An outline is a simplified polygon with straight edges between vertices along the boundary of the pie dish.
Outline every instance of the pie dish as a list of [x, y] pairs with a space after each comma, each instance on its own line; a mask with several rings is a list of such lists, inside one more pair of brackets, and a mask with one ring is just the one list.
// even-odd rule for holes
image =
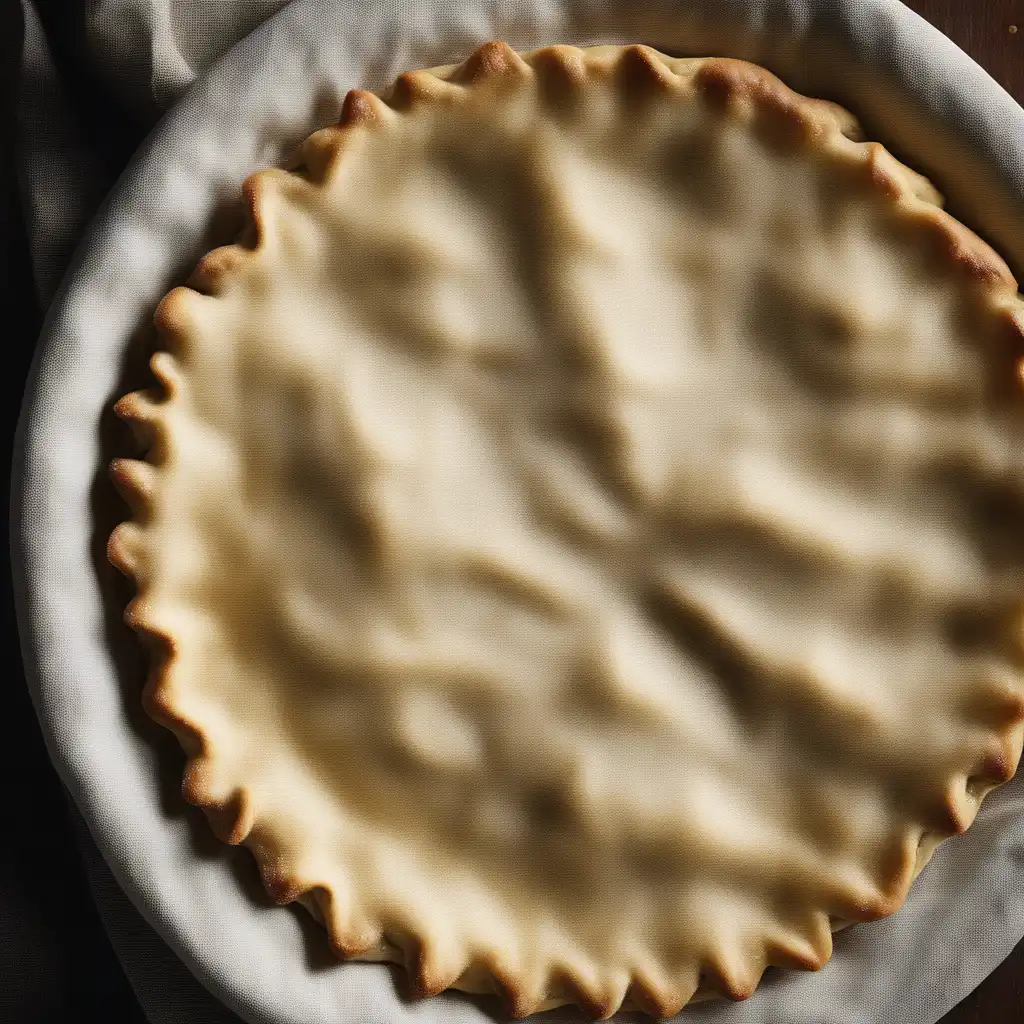
[[387, 94], [349, 93], [340, 123], [309, 138], [289, 170], [260, 172], [245, 184], [252, 222], [238, 244], [214, 251], [158, 309], [157, 386], [117, 404], [149, 451], [112, 467], [134, 515], [111, 536], [110, 557], [139, 587], [126, 615], [154, 652], [146, 707], [177, 734], [190, 758], [184, 788], [223, 839], [249, 845], [274, 896], [303, 902], [323, 923], [341, 956], [404, 961], [416, 992], [498, 991], [516, 1016], [569, 1001], [602, 1018], [625, 1004], [667, 1017], [695, 997], [750, 995], [767, 965], [818, 969], [829, 959], [833, 928], [894, 913], [939, 840], [967, 828], [987, 791], [1012, 775], [1021, 754], [1020, 546], [1019, 381], [1024, 305], [1002, 259], [941, 209], [936, 189], [875, 144], [840, 107], [798, 96], [762, 69], [731, 60], [674, 60], [645, 47], [549, 48], [522, 56], [491, 43], [457, 66], [403, 75]]

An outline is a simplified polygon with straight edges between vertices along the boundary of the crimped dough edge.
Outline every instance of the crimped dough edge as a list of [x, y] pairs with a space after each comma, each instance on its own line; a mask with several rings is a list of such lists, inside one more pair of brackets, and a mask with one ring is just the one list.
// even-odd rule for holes
[[[380, 95], [357, 89], [346, 94], [339, 123], [313, 133], [285, 169], [322, 183], [344, 156], [346, 136], [356, 130], [368, 130], [420, 105], [449, 101], [453, 90], [494, 88], [533, 75], [542, 75], [568, 94], [586, 87], [591, 78], [613, 76], [623, 90], [640, 94], [673, 90], [688, 82], [709, 102], [740, 119], [754, 116], [776, 144], [827, 149], [853, 167], [863, 167], [877, 189], [928, 230], [938, 250], [1004, 321], [1015, 350], [1024, 355], [1024, 305], [1015, 278], [1001, 257], [972, 231], [941, 210], [942, 197], [924, 177], [899, 162], [881, 144], [865, 141], [855, 117], [834, 103], [802, 97], [760, 66], [728, 58], [675, 59], [643, 45], [590, 47], [551, 46], [520, 55], [503, 43], [490, 41], [460, 64], [406, 73]], [[736, 987], [712, 961], [694, 992], [663, 991], [651, 979], [634, 975], [622, 994], [596, 990], [580, 975], [555, 967], [549, 989], [539, 1001], [502, 967], [499, 956], [474, 961], [457, 977], [445, 976], [431, 960], [423, 936], [389, 934], [368, 945], [337, 929], [330, 888], [289, 874], [278, 857], [272, 828], [258, 828], [249, 792], [241, 784], [226, 802], [217, 802], [204, 787], [202, 765], [218, 756], [200, 722], [187, 719], [169, 697], [165, 682], [177, 651], [176, 637], [160, 629], [146, 610], [146, 584], [134, 553], [134, 541], [150, 509], [165, 436], [159, 407], [174, 400], [180, 384], [173, 354], [174, 335], [186, 329], [176, 314], [175, 289], [162, 302], [154, 318], [162, 348], [150, 360], [157, 387], [127, 394], [115, 404], [116, 414], [128, 423], [147, 452], [145, 459], [115, 458], [110, 475], [133, 517], [113, 530], [108, 545], [108, 560], [132, 580], [137, 594], [125, 609], [125, 622], [141, 637], [151, 662], [142, 697], [147, 714], [176, 735], [187, 757], [182, 791], [186, 800], [204, 811], [216, 836], [226, 843], [246, 845], [254, 854], [266, 889], [278, 905], [299, 901], [327, 928], [332, 947], [342, 959], [392, 961], [406, 966], [414, 995], [424, 997], [454, 987], [470, 993], [497, 993], [514, 1018], [573, 1002], [596, 1020], [624, 1009], [671, 1017], [689, 1002], [716, 997], [747, 998], [757, 987]], [[1002, 753], [967, 781], [966, 793], [957, 791], [958, 780], [948, 780], [948, 826], [905, 846], [881, 901], [864, 909], [858, 920], [882, 919], [900, 908], [911, 885], [941, 841], [968, 828], [986, 794], [1013, 777], [1021, 754], [1024, 693], [1004, 707], [995, 735]], [[266, 225], [260, 196], [265, 176], [283, 173], [273, 169], [251, 175], [244, 184], [249, 223], [240, 243], [214, 250], [198, 263], [187, 285], [202, 292], [259, 246]], [[817, 971], [830, 959], [832, 942], [828, 933], [821, 936], [815, 955], [797, 963], [787, 951], [767, 949], [767, 964]], [[831, 932], [855, 922], [831, 918]]]

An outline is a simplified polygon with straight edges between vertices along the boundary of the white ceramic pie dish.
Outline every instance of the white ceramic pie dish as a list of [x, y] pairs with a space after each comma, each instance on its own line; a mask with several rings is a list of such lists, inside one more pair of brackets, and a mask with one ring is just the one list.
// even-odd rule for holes
[[[296, 913], [259, 906], [242, 888], [227, 857], [199, 855], [186, 820], [160, 796], [177, 785], [158, 779], [169, 763], [134, 726], [132, 667], [120, 681], [105, 624], [117, 607], [105, 611], [96, 575], [94, 496], [105, 455], [97, 428], [102, 409], [120, 393], [121, 364], [130, 338], [163, 293], [208, 245], [202, 234], [211, 212], [251, 170], [277, 162], [283, 150], [333, 115], [347, 87], [381, 85], [399, 70], [454, 60], [486, 38], [503, 38], [522, 49], [546, 42], [646, 41], [672, 52], [715, 53], [758, 60], [810, 95], [828, 95], [852, 107], [902, 158], [931, 174], [949, 195], [954, 210], [996, 244], [1018, 269], [1023, 263], [1013, 208], [1024, 192], [1024, 113], [955, 47], [897, 4], [784, 3], [699, 5], [719, 12], [717, 24], [690, 6], [648, 4], [628, 14], [598, 5], [514, 9], [481, 4], [454, 14], [423, 5], [404, 13], [400, 24], [383, 10], [332, 4], [294, 3], [223, 59], [165, 120], [127, 172], [90, 233], [48, 319], [22, 424], [21, 504], [14, 534], [26, 659], [38, 708], [56, 763], [121, 884], [137, 906], [206, 985], [244, 1017], [275, 1021], [371, 1019], [396, 1020], [407, 1014], [448, 1020], [483, 1016], [477, 1005], [453, 996], [410, 1007], [396, 998], [389, 971], [376, 965], [313, 970]], [[992, 796], [969, 835], [940, 851], [899, 916], [840, 938], [835, 962], [823, 975], [776, 978], [747, 1004], [689, 1009], [693, 1019], [764, 1021], [779, 1019], [933, 1021], [1003, 958], [1024, 930], [1018, 873], [1024, 829], [1013, 826], [1020, 784]], [[963, 156], [962, 144], [984, 155], [990, 185]], [[949, 138], [919, 113], [925, 109], [956, 130]], [[899, 68], [905, 101], [885, 78]]]

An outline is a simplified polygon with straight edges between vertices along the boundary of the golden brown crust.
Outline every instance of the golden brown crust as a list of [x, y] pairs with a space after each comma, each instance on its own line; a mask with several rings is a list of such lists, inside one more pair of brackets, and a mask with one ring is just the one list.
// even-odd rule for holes
[[[573, 98], [593, 76], [614, 75], [627, 98], [668, 90], [691, 91], [740, 119], [752, 119], [774, 145], [813, 147], [867, 178], [944, 263], [958, 267], [977, 289], [980, 301], [1002, 312], [1018, 358], [1024, 351], [1024, 314], [1015, 279], [1003, 260], [975, 234], [940, 209], [941, 196], [922, 178], [902, 165], [877, 143], [864, 143], [855, 118], [835, 105], [798, 96], [766, 70], [732, 59], [674, 61], [645, 46], [603, 47], [590, 51], [556, 45], [522, 56], [502, 42], [482, 45], [458, 67], [402, 74], [383, 96], [355, 89], [346, 96], [338, 125], [323, 129], [306, 140], [291, 165], [313, 182], [330, 177], [342, 158], [349, 133], [372, 129], [420, 105], [452, 100], [487, 83], [511, 87], [534, 76], [543, 84], [540, 94], [555, 106]], [[169, 688], [169, 667], [175, 657], [175, 638], [155, 626], [146, 606], [146, 582], [137, 553], [139, 525], [147, 519], [166, 434], [163, 415], [179, 394], [179, 359], [187, 358], [189, 291], [215, 296], [262, 242], [271, 226], [266, 184], [275, 171], [253, 175], [243, 185], [251, 223], [252, 249], [236, 244], [213, 250], [200, 261], [183, 288], [173, 289], [157, 307], [155, 322], [163, 349], [151, 361], [160, 388], [126, 395], [114, 407], [149, 447], [148, 461], [115, 459], [110, 475], [134, 517], [112, 532], [107, 550], [111, 563], [135, 580], [138, 594], [125, 611], [125, 621], [144, 637], [153, 655], [143, 701], [149, 715], [176, 733], [189, 757], [181, 790], [187, 801], [203, 808], [217, 837], [231, 844], [247, 843], [256, 857], [265, 886], [276, 903], [311, 902], [327, 927], [331, 946], [341, 958], [361, 957], [381, 948], [381, 932], [351, 916], [334, 892], [315, 882], [290, 875], [270, 836], [259, 834], [248, 793], [237, 788], [225, 799], [214, 799], [209, 782], [209, 751], [200, 725], [183, 714]], [[814, 921], [814, 941], [804, 944], [787, 935], [767, 944], [763, 961], [730, 962], [726, 952], [708, 961], [690, 989], [657, 974], [650, 964], [640, 964], [616, 984], [602, 985], [583, 968], [560, 967], [550, 978], [527, 979], [497, 954], [479, 960], [485, 983], [502, 997], [511, 1016], [526, 1017], [550, 1000], [574, 1002], [594, 1019], [606, 1019], [624, 1003], [658, 1016], [672, 1016], [692, 999], [716, 993], [738, 1000], [750, 997], [767, 965], [818, 971], [832, 955], [832, 932], [825, 912]], [[1011, 779], [1020, 756], [1024, 694], [1006, 688], [986, 703], [996, 739], [969, 779], [954, 779], [935, 810], [931, 830], [943, 836], [965, 831], [987, 789]], [[897, 911], [923, 861], [921, 834], [908, 834], [892, 849], [885, 879], [844, 916], [868, 921]], [[419, 936], [398, 931], [388, 937], [406, 946], [405, 960], [414, 992], [422, 997], [453, 987], [470, 964], [446, 961]]]
[[451, 80], [470, 85], [486, 80], [501, 79], [507, 80], [523, 78], [531, 72], [528, 66], [516, 51], [503, 42], [493, 41], [484, 44], [476, 49], [453, 73]]
[[615, 69], [627, 93], [636, 90], [648, 92], [652, 89], [661, 92], [674, 88], [676, 84], [676, 77], [656, 51], [649, 47], [641, 45], [632, 45], [624, 48], [617, 62]]
[[354, 89], [347, 94], [343, 103], [339, 124], [343, 127], [368, 126], [388, 117], [392, 109], [377, 95], [361, 89]]

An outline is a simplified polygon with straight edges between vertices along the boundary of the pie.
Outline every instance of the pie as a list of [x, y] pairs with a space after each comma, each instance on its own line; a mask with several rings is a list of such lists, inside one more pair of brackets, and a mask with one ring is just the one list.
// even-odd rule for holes
[[350, 91], [339, 122], [308, 137], [289, 168], [260, 171], [244, 183], [249, 224], [237, 243], [212, 251], [158, 306], [154, 385], [116, 403], [147, 452], [111, 466], [133, 515], [112, 534], [108, 553], [138, 588], [125, 616], [153, 650], [146, 709], [177, 735], [189, 758], [183, 788], [224, 841], [248, 845], [274, 898], [303, 903], [324, 925], [341, 958], [404, 963], [415, 993], [497, 993], [515, 1017], [567, 1002], [600, 1019], [625, 1006], [668, 1017], [695, 998], [751, 996], [767, 966], [819, 970], [830, 957], [835, 929], [895, 913], [939, 841], [967, 829], [987, 792], [1014, 775], [1023, 744], [1024, 301], [1004, 260], [944, 210], [936, 188], [862, 133], [843, 108], [797, 95], [764, 69], [729, 59], [673, 59], [644, 46], [549, 47], [524, 55], [490, 42], [459, 65], [404, 74], [384, 94]]

